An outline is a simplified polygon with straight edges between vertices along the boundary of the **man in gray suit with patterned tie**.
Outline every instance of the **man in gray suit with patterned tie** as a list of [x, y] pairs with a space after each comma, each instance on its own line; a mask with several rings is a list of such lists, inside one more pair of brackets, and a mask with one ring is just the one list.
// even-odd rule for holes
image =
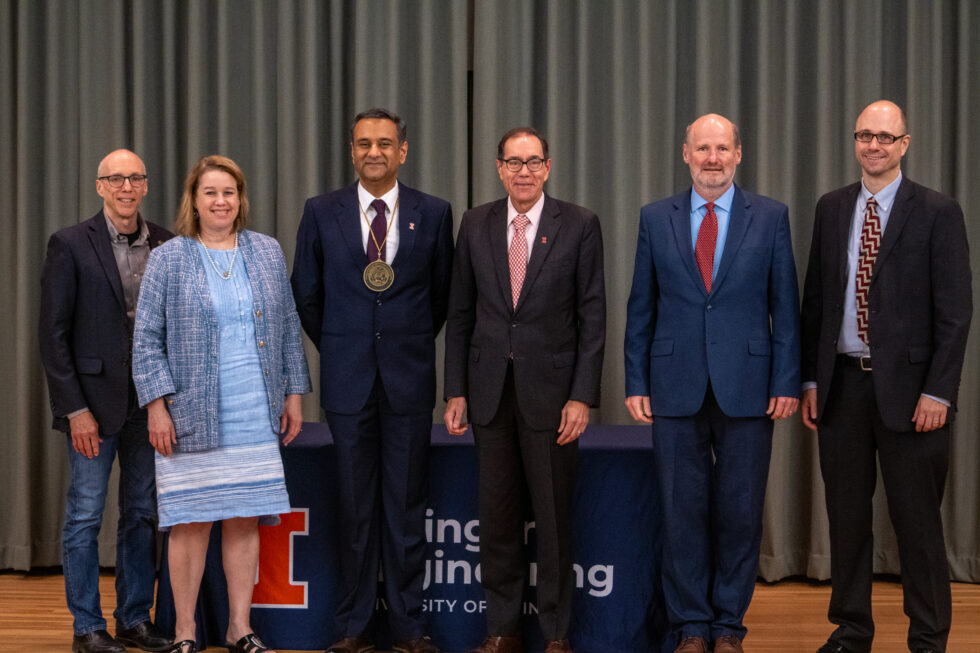
[[801, 410], [804, 423], [819, 434], [820, 459], [830, 525], [832, 592], [828, 615], [837, 628], [818, 653], [869, 653], [874, 633], [871, 606], [873, 560], [872, 501], [879, 462], [900, 556], [905, 612], [910, 616], [909, 649], [915, 653], [943, 653], [952, 619], [949, 575], [940, 509], [949, 461], [950, 433], [972, 311], [971, 274], [963, 213], [954, 200], [904, 178], [899, 165], [911, 141], [904, 112], [890, 101], [869, 104], [858, 117], [854, 133], [856, 157], [862, 169], [862, 180], [826, 194], [818, 201], [802, 305], [803, 395]]

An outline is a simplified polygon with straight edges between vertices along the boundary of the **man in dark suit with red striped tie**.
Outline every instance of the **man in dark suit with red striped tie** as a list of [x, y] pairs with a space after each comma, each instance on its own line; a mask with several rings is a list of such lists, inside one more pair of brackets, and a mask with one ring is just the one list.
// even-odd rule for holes
[[532, 501], [537, 539], [537, 609], [547, 653], [568, 653], [573, 579], [571, 548], [571, 517], [577, 455], [577, 440], [588, 424], [590, 406], [598, 404], [605, 336], [605, 301], [601, 231], [597, 215], [589, 210], [545, 195], [542, 188], [552, 168], [546, 140], [530, 126], [509, 130], [498, 143], [497, 170], [508, 196], [466, 211], [459, 230], [446, 332], [445, 421], [450, 434], [461, 434], [467, 429], [465, 411], [473, 425], [478, 454], [481, 580], [486, 597], [487, 636], [476, 653], [523, 653], [520, 618], [528, 568], [524, 555], [523, 495], [526, 487]]

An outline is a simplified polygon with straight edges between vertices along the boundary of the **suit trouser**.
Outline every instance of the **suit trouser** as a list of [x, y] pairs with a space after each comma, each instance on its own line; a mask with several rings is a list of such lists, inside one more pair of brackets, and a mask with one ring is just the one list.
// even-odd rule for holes
[[733, 635], [742, 638], [747, 633], [742, 621], [751, 600], [757, 576], [764, 500], [770, 460], [773, 424], [768, 417], [730, 418], [720, 410], [709, 385], [702, 408], [691, 417], [653, 417], [653, 444], [660, 499], [665, 520], [663, 532], [663, 589], [669, 623], [674, 637], [696, 636], [712, 641], [722, 636]]
[[828, 614], [829, 620], [838, 626], [831, 638], [857, 652], [869, 652], [874, 632], [871, 605], [873, 562], [873, 499], [877, 478], [876, 453], [880, 465], [890, 518], [897, 537], [906, 614], [910, 617], [909, 647], [944, 651], [951, 621], [951, 601], [948, 566], [940, 510], [949, 460], [949, 426], [931, 432], [891, 431], [883, 424], [874, 393], [873, 374], [838, 362], [824, 410], [819, 419], [819, 452], [830, 526], [832, 594]]
[[378, 592], [379, 562], [383, 566], [385, 599], [388, 605], [388, 621], [394, 638], [408, 640], [422, 635], [424, 630], [422, 606], [426, 540], [424, 524], [428, 487], [428, 460], [432, 421], [431, 411], [407, 415], [395, 413], [389, 403], [379, 376], [365, 406], [356, 414], [348, 415], [326, 412], [326, 419], [333, 435], [337, 455], [339, 580], [336, 620], [339, 636], [369, 636]]
[[517, 404], [512, 370], [509, 366], [498, 412], [487, 425], [473, 425], [478, 454], [481, 581], [487, 600], [487, 635], [492, 636], [514, 636], [520, 634], [520, 618], [529, 565], [525, 552], [524, 519], [526, 510], [524, 494], [529, 493], [534, 516], [537, 547], [537, 608], [541, 630], [546, 640], [565, 638], [568, 632], [574, 583], [571, 544], [571, 519], [574, 496], [578, 442], [558, 446], [556, 430], [535, 430], [527, 425]]

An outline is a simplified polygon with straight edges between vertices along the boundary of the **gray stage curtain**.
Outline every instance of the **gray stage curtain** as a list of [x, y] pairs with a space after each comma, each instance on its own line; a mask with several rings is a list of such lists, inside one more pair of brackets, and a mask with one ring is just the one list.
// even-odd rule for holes
[[[0, 296], [13, 313], [2, 324], [0, 408], [12, 418], [0, 475], [0, 569], [57, 564], [64, 475], [63, 439], [51, 433], [43, 377], [36, 349], [37, 281], [47, 235], [98, 210], [92, 179], [100, 156], [116, 146], [130, 146], [145, 157], [151, 177], [144, 215], [170, 225], [186, 167], [201, 154], [216, 151], [236, 158], [248, 176], [258, 230], [279, 237], [290, 260], [304, 198], [352, 182], [346, 131], [353, 113], [370, 105], [391, 106], [409, 121], [409, 153], [402, 180], [450, 200], [456, 212], [503, 195], [493, 162], [499, 135], [516, 124], [535, 124], [549, 138], [553, 163], [548, 193], [593, 208], [602, 218], [606, 251], [608, 335], [602, 406], [592, 416], [601, 423], [624, 424], [622, 339], [640, 206], [688, 187], [691, 179], [680, 155], [685, 124], [711, 110], [733, 118], [742, 128], [743, 158], [736, 182], [789, 204], [799, 273], [802, 281], [816, 198], [859, 177], [850, 134], [859, 109], [877, 98], [893, 98], [908, 111], [912, 144], [903, 169], [909, 177], [956, 197], [965, 209], [971, 240], [979, 249], [980, 189], [970, 173], [980, 165], [980, 127], [969, 111], [980, 105], [980, 10], [972, 0], [858, 0], [799, 3], [776, 0], [552, 0], [451, 0], [420, 2], [49, 2], [0, 0], [0, 220], [5, 221]], [[815, 437], [794, 420], [776, 426], [760, 575], [768, 581], [799, 574], [821, 579], [829, 577], [829, 551]], [[971, 336], [960, 396], [945, 509], [951, 575], [958, 580], [980, 582], [980, 430], [977, 338]], [[898, 572], [898, 559], [882, 496], [878, 496], [876, 566], [880, 572]], [[308, 420], [319, 416], [315, 397], [304, 404]]]

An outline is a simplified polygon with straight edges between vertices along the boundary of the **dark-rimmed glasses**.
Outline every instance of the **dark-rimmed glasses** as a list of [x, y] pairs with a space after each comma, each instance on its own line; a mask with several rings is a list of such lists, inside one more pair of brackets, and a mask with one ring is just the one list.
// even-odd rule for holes
[[503, 159], [499, 159], [510, 172], [519, 172], [525, 164], [530, 172], [536, 172], [542, 169], [545, 163], [545, 160], [537, 157], [534, 157], [527, 160], [523, 160], [518, 158]]
[[124, 183], [128, 180], [133, 188], [141, 188], [145, 183], [148, 176], [144, 174], [135, 174], [127, 176], [117, 175], [112, 175], [97, 177], [97, 179], [108, 183], [110, 187], [118, 189], [123, 187]]
[[870, 143], [875, 137], [880, 145], [889, 145], [902, 138], [908, 134], [894, 135], [887, 133], [873, 133], [869, 131], [860, 131], [854, 133], [854, 139], [859, 142], [866, 143]]

